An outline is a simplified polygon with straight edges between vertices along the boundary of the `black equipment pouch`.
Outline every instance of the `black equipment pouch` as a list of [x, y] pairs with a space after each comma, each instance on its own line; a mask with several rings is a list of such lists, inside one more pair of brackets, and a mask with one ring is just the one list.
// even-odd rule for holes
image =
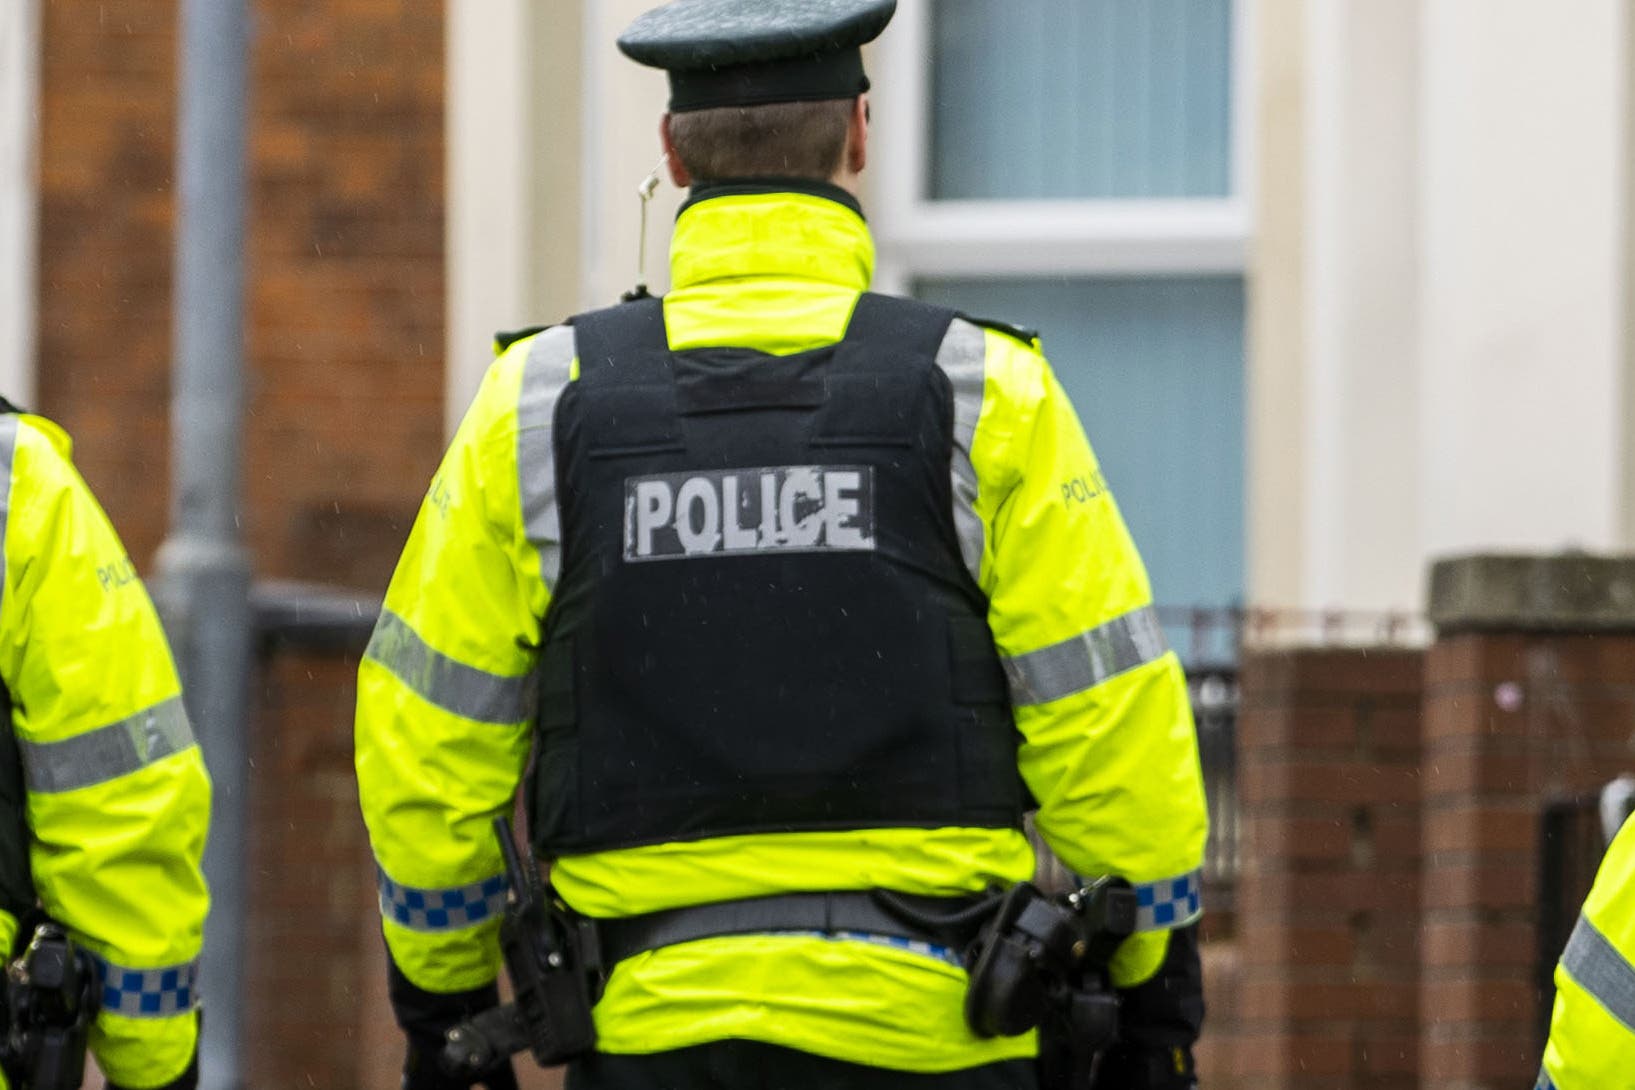
[[1118, 998], [1108, 975], [1108, 964], [1119, 943], [1134, 931], [1137, 912], [1136, 894], [1125, 882], [1105, 878], [1055, 899], [1047, 898], [1031, 882], [1012, 886], [974, 943], [968, 957], [971, 978], [965, 1006], [966, 1023], [980, 1037], [1018, 1034], [1040, 1028], [1041, 1085], [1047, 1089], [1087, 1086], [1097, 1054], [1112, 1044], [1118, 1028]]
[[100, 994], [95, 966], [88, 953], [75, 944], [60, 925], [49, 921], [37, 925], [26, 949], [6, 969], [6, 1012], [8, 1021], [4, 1049], [4, 1066], [18, 1090], [78, 1090], [83, 1081], [89, 1029], [99, 1007]]
[[474, 1078], [515, 1053], [527, 1050], [541, 1067], [560, 1064], [593, 1051], [597, 1039], [591, 1013], [601, 982], [601, 961], [594, 925], [559, 902], [531, 865], [524, 867], [506, 818], [494, 820], [511, 888], [501, 922], [500, 937], [503, 956], [515, 1001], [489, 1009], [449, 1030], [441, 1064], [450, 1076]]

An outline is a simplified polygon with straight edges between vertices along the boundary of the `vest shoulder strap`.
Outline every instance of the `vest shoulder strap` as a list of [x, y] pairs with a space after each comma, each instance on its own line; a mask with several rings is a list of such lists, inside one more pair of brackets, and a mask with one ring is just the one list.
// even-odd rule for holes
[[551, 325], [533, 325], [518, 330], [496, 332], [493, 339], [498, 350], [501, 354], [520, 341], [543, 332], [551, 328]]
[[1039, 340], [1040, 333], [1036, 330], [994, 319], [975, 316], [961, 312], [959, 317], [981, 327], [1003, 333], [1031, 347]]
[[953, 319], [959, 316], [954, 310], [915, 300], [866, 292], [859, 297], [845, 336], [847, 340], [895, 345], [903, 354], [935, 359]]
[[575, 331], [576, 350], [580, 363], [581, 378], [608, 365], [613, 360], [628, 360], [640, 354], [669, 351], [662, 298], [646, 297], [641, 299], [578, 315], [569, 320]]

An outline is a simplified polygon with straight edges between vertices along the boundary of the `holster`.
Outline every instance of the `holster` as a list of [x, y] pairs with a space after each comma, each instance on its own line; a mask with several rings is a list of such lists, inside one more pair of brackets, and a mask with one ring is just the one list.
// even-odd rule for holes
[[966, 1021], [975, 1034], [985, 1037], [1020, 1034], [1036, 1027], [1040, 1032], [1040, 1078], [1044, 1090], [1082, 1090], [1092, 1078], [1097, 1055], [1113, 1043], [1118, 1030], [1118, 998], [1108, 977], [1108, 965], [1117, 944], [1134, 931], [1137, 904], [1134, 892], [1125, 883], [1105, 879], [1057, 898], [1046, 898], [1032, 883], [1021, 883], [1007, 891], [999, 908], [979, 934], [970, 951], [970, 983], [965, 1006]]
[[16, 1090], [78, 1090], [83, 1080], [89, 1029], [100, 1004], [96, 969], [88, 953], [77, 946], [58, 923], [46, 922], [36, 927], [25, 951], [7, 966], [5, 982], [6, 1025], [2, 1064]]

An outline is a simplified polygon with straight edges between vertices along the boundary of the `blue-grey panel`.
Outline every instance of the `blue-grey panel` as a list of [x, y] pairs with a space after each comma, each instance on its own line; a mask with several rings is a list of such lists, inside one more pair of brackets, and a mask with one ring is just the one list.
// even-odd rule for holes
[[[918, 296], [974, 314], [1040, 329], [1053, 369], [1077, 408], [1152, 577], [1155, 599], [1161, 606], [1220, 608], [1240, 604], [1244, 585], [1244, 289], [1240, 276], [1183, 278], [1007, 280], [925, 280], [918, 285]], [[1185, 644], [1185, 634], [1171, 631], [1172, 641]]]
[[939, 0], [933, 6], [931, 197], [939, 199], [1151, 198], [1229, 196], [1231, 170], [1232, 1], [1228, 0]]

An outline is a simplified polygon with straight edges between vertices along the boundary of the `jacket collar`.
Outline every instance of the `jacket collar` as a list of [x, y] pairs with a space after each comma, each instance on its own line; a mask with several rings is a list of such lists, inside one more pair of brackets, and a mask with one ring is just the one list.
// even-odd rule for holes
[[858, 291], [866, 290], [872, 278], [875, 259], [874, 243], [856, 198], [836, 186], [809, 181], [768, 178], [705, 183], [695, 187], [679, 213], [671, 248], [672, 287], [680, 289], [714, 281], [751, 277], [790, 278], [822, 282]]

